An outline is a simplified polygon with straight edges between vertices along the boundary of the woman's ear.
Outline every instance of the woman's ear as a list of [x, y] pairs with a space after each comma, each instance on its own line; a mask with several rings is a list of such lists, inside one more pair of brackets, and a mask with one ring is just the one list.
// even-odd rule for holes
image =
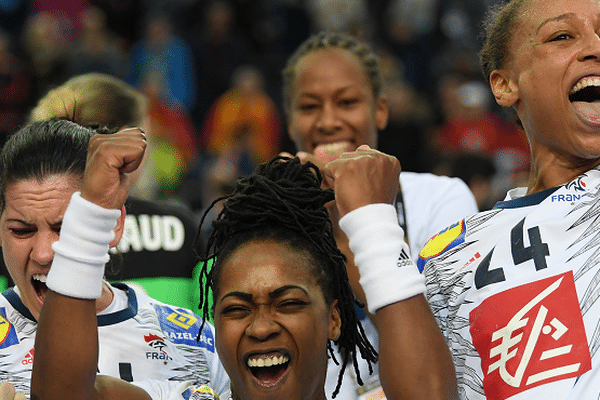
[[338, 300], [336, 299], [333, 303], [331, 307], [330, 314], [330, 320], [329, 324], [328, 337], [330, 340], [337, 341], [341, 334], [341, 325], [342, 325]]
[[388, 123], [389, 117], [389, 108], [387, 100], [384, 96], [380, 96], [377, 101], [375, 119], [378, 130], [382, 130], [386, 128]]
[[114, 230], [115, 234], [115, 238], [110, 242], [110, 246], [111, 248], [117, 246], [117, 245], [120, 241], [124, 231], [124, 223], [126, 216], [126, 210], [124, 205], [121, 209], [121, 214], [117, 222], [117, 224]]
[[519, 92], [518, 85], [510, 78], [507, 70], [501, 70], [496, 70], [491, 73], [489, 81], [492, 92], [498, 104], [505, 107], [511, 107], [515, 105], [519, 99]]

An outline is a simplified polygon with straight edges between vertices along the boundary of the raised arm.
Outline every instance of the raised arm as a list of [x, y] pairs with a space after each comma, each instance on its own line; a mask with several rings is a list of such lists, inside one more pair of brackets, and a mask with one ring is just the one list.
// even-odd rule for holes
[[144, 391], [115, 378], [101, 377], [96, 378], [98, 351], [98, 341], [95, 299], [102, 293], [104, 265], [108, 259], [108, 248], [118, 240], [114, 232], [118, 219], [124, 214], [123, 206], [128, 193], [130, 184], [127, 174], [138, 167], [146, 147], [145, 135], [139, 129], [129, 129], [113, 135], [96, 135], [90, 140], [86, 168], [81, 188], [81, 195], [74, 193], [63, 219], [59, 241], [53, 245], [55, 255], [47, 282], [49, 289], [41, 311], [36, 339], [31, 391], [32, 400], [63, 399], [151, 399]]
[[[359, 273], [354, 261], [354, 256], [349, 247], [348, 238], [339, 225], [340, 216], [334, 200], [326, 205], [328, 209], [331, 221], [332, 221], [334, 234], [337, 246], [347, 258], [346, 267], [352, 289], [357, 299], [362, 303], [366, 303], [364, 292], [359, 282]], [[325, 174], [325, 166], [328, 160], [326, 156], [320, 157], [310, 153], [301, 151], [295, 155], [303, 162], [309, 161], [316, 165]], [[322, 188], [325, 189], [331, 188], [331, 183], [325, 178], [322, 183]], [[281, 153], [285, 156], [294, 157], [289, 153]], [[373, 319], [371, 315], [368, 316]]]
[[368, 306], [379, 335], [380, 364], [379, 372], [383, 388], [389, 400], [405, 399], [444, 400], [458, 398], [454, 368], [450, 353], [423, 294], [425, 290], [424, 278], [420, 274], [411, 259], [408, 245], [403, 241], [404, 233], [398, 224], [396, 212], [392, 204], [396, 195], [400, 168], [398, 160], [362, 145], [356, 152], [346, 154], [325, 166], [324, 173], [327, 181], [334, 188], [337, 208], [341, 218], [340, 224], [348, 236], [350, 248], [354, 254], [356, 265], [360, 273], [360, 284], [364, 291]]

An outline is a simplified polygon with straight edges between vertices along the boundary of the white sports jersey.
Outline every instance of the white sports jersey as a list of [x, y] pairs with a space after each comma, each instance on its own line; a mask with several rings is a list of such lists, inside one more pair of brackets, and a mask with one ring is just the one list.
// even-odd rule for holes
[[439, 233], [421, 251], [418, 265], [426, 275], [428, 300], [453, 355], [461, 398], [498, 400], [547, 399], [597, 400], [600, 396], [600, 383], [598, 350], [600, 345], [600, 271], [598, 265], [600, 253], [600, 169], [592, 169], [566, 185], [526, 196], [524, 187], [511, 191], [506, 201], [498, 203], [494, 209], [471, 216]]
[[[98, 373], [132, 381], [153, 379], [167, 381], [188, 381], [195, 385], [208, 384], [219, 394], [229, 391], [229, 379], [217, 356], [214, 341], [214, 328], [208, 322], [204, 325], [199, 343], [196, 339], [200, 330], [201, 319], [189, 310], [170, 306], [152, 299], [146, 295], [123, 284], [114, 284], [112, 289], [117, 293], [120, 289], [127, 294], [127, 306], [118, 311], [98, 316], [99, 352]], [[37, 322], [21, 301], [17, 293], [11, 287], [0, 296], [0, 381], [12, 382], [19, 391], [29, 396]]]
[[[400, 182], [402, 190], [402, 204], [397, 204], [399, 221], [400, 225], [405, 228], [413, 260], [417, 260], [419, 251], [431, 237], [444, 228], [467, 216], [477, 212], [477, 204], [467, 185], [458, 178], [453, 178], [425, 173], [401, 172], [400, 177]], [[353, 368], [350, 364], [346, 369], [340, 392], [335, 400], [345, 400], [374, 399], [382, 397], [374, 397], [377, 389], [371, 388], [373, 380], [378, 381], [376, 364], [374, 376], [369, 376], [367, 363], [359, 357], [359, 365], [362, 379], [365, 383], [365, 387], [359, 387]], [[330, 360], [326, 383], [326, 395], [330, 397], [336, 386], [340, 367]], [[362, 311], [358, 310], [361, 321], [369, 339], [374, 346], [378, 349], [378, 336], [375, 328]], [[402, 221], [405, 214], [407, 221]]]

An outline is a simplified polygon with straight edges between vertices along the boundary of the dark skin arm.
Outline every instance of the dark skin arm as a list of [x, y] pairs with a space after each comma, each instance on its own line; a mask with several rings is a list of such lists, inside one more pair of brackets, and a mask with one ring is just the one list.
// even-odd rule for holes
[[96, 320], [96, 307], [94, 301], [71, 298], [49, 291], [46, 297], [40, 320], [35, 346], [36, 351], [32, 379], [32, 400], [61, 399], [69, 398], [76, 399], [113, 399], [150, 400], [150, 396], [141, 389], [117, 378], [105, 376], [96, 376], [97, 355], [98, 355]]
[[[32, 376], [31, 395], [32, 400], [73, 399], [89, 400], [96, 399], [116, 399], [149, 400], [150, 396], [141, 389], [115, 378], [101, 376], [96, 377], [98, 353], [98, 338], [95, 300], [88, 300], [69, 297], [49, 290], [46, 297], [41, 311], [35, 345], [35, 357]], [[142, 159], [146, 145], [145, 137], [139, 129], [129, 129], [113, 135], [95, 135], [88, 146], [88, 157], [81, 190], [81, 197], [105, 208], [122, 209], [131, 184], [127, 174], [138, 167]]]
[[426, 300], [422, 294], [390, 305], [377, 310], [374, 320], [379, 336], [380, 351], [379, 368], [381, 383], [388, 400], [405, 399], [458, 399], [457, 385], [453, 362], [447, 346]]
[[[443, 400], [458, 398], [454, 366], [447, 346], [424, 296], [420, 295], [379, 308], [371, 317], [379, 333], [380, 379], [388, 400], [408, 399]], [[351, 211], [363, 206], [376, 203], [393, 203], [398, 189], [398, 178], [400, 167], [399, 160], [362, 145], [358, 150], [352, 153], [345, 153], [337, 160], [327, 164], [323, 171], [327, 182], [334, 189], [336, 197], [336, 208], [341, 218]], [[355, 275], [348, 272], [354, 286], [358, 285], [358, 268]]]

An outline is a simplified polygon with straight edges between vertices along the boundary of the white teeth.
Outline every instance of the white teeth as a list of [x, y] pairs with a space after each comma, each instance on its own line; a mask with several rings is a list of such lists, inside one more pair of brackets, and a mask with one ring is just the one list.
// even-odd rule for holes
[[32, 276], [32, 278], [35, 280], [45, 283], [47, 279], [47, 276], [45, 275], [40, 274], [37, 274]]
[[350, 151], [351, 147], [351, 144], [347, 142], [343, 141], [339, 142], [335, 142], [326, 144], [321, 144], [317, 146], [326, 154], [336, 154], [341, 153], [345, 151]]
[[334, 143], [321, 145], [321, 147], [325, 152], [334, 153], [341, 151], [345, 146], [345, 143], [341, 142], [338, 142]]
[[573, 94], [587, 87], [593, 86], [596, 87], [600, 87], [600, 77], [586, 77], [588, 78], [584, 78], [577, 83], [572, 89], [570, 93], [571, 94]]
[[269, 367], [277, 365], [283, 364], [289, 361], [288, 357], [283, 355], [279, 357], [275, 356], [267, 358], [254, 358], [248, 359], [247, 363], [249, 367]]

